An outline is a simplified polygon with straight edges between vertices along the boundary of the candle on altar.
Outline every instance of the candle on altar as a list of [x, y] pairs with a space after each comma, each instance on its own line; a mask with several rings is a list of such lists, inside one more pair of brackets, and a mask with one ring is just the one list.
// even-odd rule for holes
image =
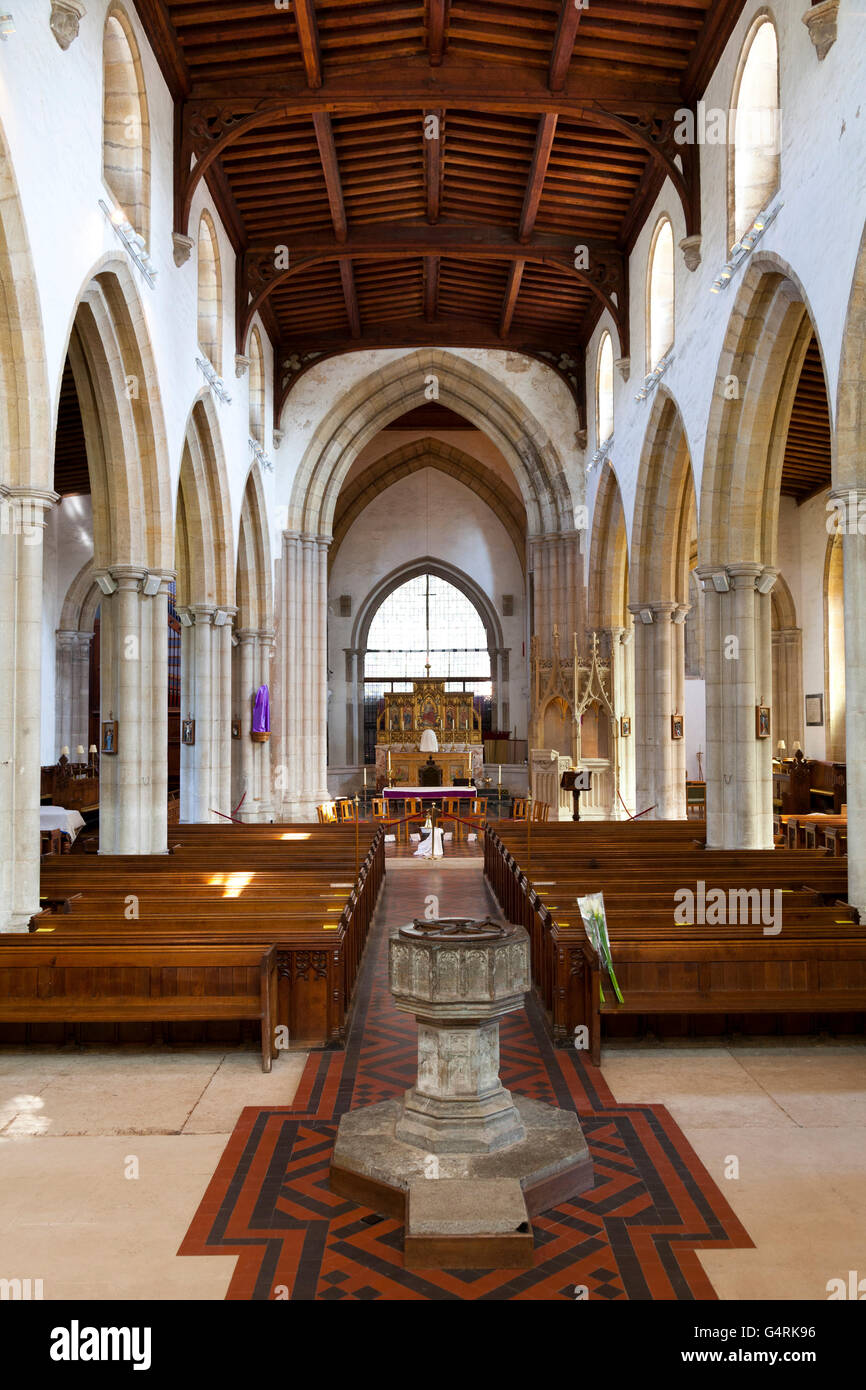
[[389, 748], [387, 755], [387, 769], [388, 777], [390, 780], [391, 774], [391, 751]]
[[363, 788], [366, 792], [367, 784], [367, 769], [365, 764], [363, 770]]
[[501, 763], [498, 766], [498, 787], [501, 791], [502, 778], [502, 774]]

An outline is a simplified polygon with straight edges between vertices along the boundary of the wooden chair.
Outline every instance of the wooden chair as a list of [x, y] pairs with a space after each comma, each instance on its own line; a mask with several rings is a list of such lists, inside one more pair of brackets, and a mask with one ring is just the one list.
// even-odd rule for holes
[[356, 819], [356, 810], [354, 801], [349, 799], [341, 799], [337, 804], [337, 809], [340, 823], [354, 823]]
[[335, 803], [329, 802], [321, 804], [317, 808], [318, 820], [320, 824], [337, 824], [337, 817]]
[[544, 823], [548, 821], [550, 812], [550, 804], [539, 801], [535, 801], [532, 806], [532, 811], [531, 818], [533, 823]]
[[375, 822], [385, 822], [389, 821], [388, 803], [384, 797], [373, 797], [371, 801], [372, 813], [372, 820]]
[[527, 812], [527, 804], [525, 798], [514, 798], [512, 805], [512, 820], [525, 821]]
[[464, 829], [460, 821], [462, 801], [460, 798], [444, 798], [442, 805], [442, 813], [441, 818], [442, 822], [450, 821], [453, 827], [452, 831], [455, 841], [461, 839]]

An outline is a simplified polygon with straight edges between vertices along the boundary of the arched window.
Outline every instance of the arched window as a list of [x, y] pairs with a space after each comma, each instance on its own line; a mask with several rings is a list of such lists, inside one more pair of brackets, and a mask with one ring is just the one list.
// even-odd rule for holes
[[106, 20], [103, 43], [103, 178], [117, 203], [134, 229], [147, 241], [149, 236], [150, 157], [148, 111], [139, 55], [130, 23], [121, 9], [111, 7]]
[[264, 442], [264, 422], [265, 400], [264, 371], [263, 356], [260, 336], [256, 327], [251, 332], [249, 351], [250, 362], [249, 373], [249, 432], [251, 437], [263, 446]]
[[613, 435], [614, 429], [613, 400], [613, 351], [611, 335], [606, 330], [602, 336], [599, 347], [597, 361], [596, 398], [597, 447], [599, 447]]
[[446, 681], [446, 688], [473, 690], [476, 695], [490, 698], [491, 667], [487, 632], [478, 610], [463, 592], [439, 576], [427, 573], [413, 578], [396, 589], [385, 599], [373, 618], [368, 631], [364, 671], [365, 682], [384, 683], [382, 689], [426, 677], [426, 662], [430, 662], [429, 677]]
[[751, 227], [758, 213], [768, 204], [779, 187], [780, 173], [778, 42], [774, 25], [770, 19], [764, 16], [758, 19], [747, 37], [741, 56], [731, 104], [735, 112], [733, 139], [730, 144], [729, 189], [729, 245], [734, 246]]
[[672, 225], [667, 217], [663, 217], [658, 223], [654, 232], [649, 255], [647, 279], [647, 371], [651, 373], [674, 343], [674, 250]]
[[203, 211], [200, 219], [198, 241], [198, 334], [199, 344], [217, 372], [221, 373], [221, 346], [222, 290], [218, 244], [214, 225], [208, 213]]

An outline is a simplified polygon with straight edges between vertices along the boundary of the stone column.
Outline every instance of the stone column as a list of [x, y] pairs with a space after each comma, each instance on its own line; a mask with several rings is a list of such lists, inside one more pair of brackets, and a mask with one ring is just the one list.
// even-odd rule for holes
[[770, 592], [777, 572], [754, 561], [719, 567], [699, 567], [705, 595], [706, 750], [707, 843], [714, 848], [771, 848], [773, 844], [772, 819], [772, 738], [758, 739], [756, 732], [756, 708], [759, 704], [772, 705], [772, 661]]
[[[635, 809], [635, 750], [634, 711], [634, 645], [631, 628], [614, 627], [605, 630], [609, 640], [612, 681], [612, 697], [617, 716], [616, 745], [615, 809], [614, 818], [626, 819], [626, 812], [622, 802], [633, 813]], [[624, 715], [631, 719], [631, 734], [625, 738], [621, 733], [621, 719]]]
[[283, 533], [283, 550], [280, 579], [279, 686], [280, 737], [276, 788], [280, 802], [280, 816], [292, 820], [315, 820], [315, 806], [327, 798], [327, 556], [330, 539], [288, 531]]
[[100, 853], [140, 854], [166, 851], [167, 826], [167, 678], [168, 644], [167, 595], [171, 576], [147, 571], [133, 566], [115, 565], [94, 574], [104, 593], [101, 605], [100, 699], [101, 719], [118, 721], [116, 753], [100, 756]]
[[848, 847], [848, 897], [851, 904], [866, 912], [866, 762], [862, 755], [866, 742], [866, 551], [866, 539], [859, 529], [859, 519], [851, 525], [851, 518], [859, 518], [866, 513], [866, 489], [847, 489], [840, 496], [847, 502], [849, 523], [843, 535], [844, 623], [846, 688], [846, 716]]
[[89, 746], [89, 684], [90, 650], [93, 634], [76, 630], [58, 630], [56, 634], [55, 721], [56, 756], [62, 746], [69, 746], [71, 760], [75, 762], [75, 750], [80, 745], [87, 750]]
[[684, 740], [673, 740], [671, 715], [683, 712], [684, 666], [684, 648], [680, 613], [684, 618], [683, 606], [667, 601], [629, 604], [635, 617], [634, 638], [636, 803], [638, 813], [652, 808], [650, 819], [675, 819], [685, 817], [685, 765]]
[[58, 498], [54, 492], [4, 488], [0, 489], [0, 719], [0, 931], [26, 931], [29, 918], [39, 907], [40, 839], [39, 828], [41, 745], [41, 678], [43, 579], [43, 535], [47, 513]]
[[771, 630], [772, 655], [773, 707], [772, 747], [774, 751], [780, 739], [785, 740], [788, 756], [792, 754], [795, 742], [803, 742], [804, 699], [803, 694], [802, 630], [797, 628]]
[[235, 650], [233, 716], [240, 721], [240, 739], [233, 742], [234, 764], [232, 786], [232, 805], [239, 820], [259, 823], [270, 821], [272, 816], [270, 741], [262, 742], [251, 740], [253, 706], [256, 691], [264, 683], [271, 689], [270, 664], [274, 634], [271, 629], [242, 628], [236, 632], [237, 644]]
[[188, 718], [195, 720], [195, 744], [181, 746], [181, 820], [187, 822], [217, 822], [232, 811], [230, 731], [231, 705], [231, 615], [236, 610], [205, 604], [194, 604], [183, 610], [181, 666], [181, 725]]

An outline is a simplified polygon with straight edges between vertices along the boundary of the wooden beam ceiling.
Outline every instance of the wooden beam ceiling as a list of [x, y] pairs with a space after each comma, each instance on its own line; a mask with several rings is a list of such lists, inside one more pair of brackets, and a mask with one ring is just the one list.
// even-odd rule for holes
[[[496, 345], [557, 358], [571, 374], [599, 312], [610, 307], [620, 335], [619, 353], [628, 356], [626, 253], [666, 177], [672, 179], [689, 232], [699, 230], [697, 171], [672, 140], [673, 112], [699, 97], [743, 7], [743, 0], [596, 0], [584, 7], [568, 0], [293, 0], [289, 9], [267, 0], [136, 0], [138, 12], [177, 105], [176, 229], [185, 232], [197, 183], [205, 176], [242, 256], [238, 298], [238, 350], [242, 352], [253, 307], [268, 316], [279, 356], [305, 364], [316, 356], [379, 344]], [[575, 243], [587, 245], [591, 267], [583, 273], [572, 262]], [[287, 246], [291, 270], [275, 275], [273, 249]], [[431, 116], [439, 138], [428, 138]]]

